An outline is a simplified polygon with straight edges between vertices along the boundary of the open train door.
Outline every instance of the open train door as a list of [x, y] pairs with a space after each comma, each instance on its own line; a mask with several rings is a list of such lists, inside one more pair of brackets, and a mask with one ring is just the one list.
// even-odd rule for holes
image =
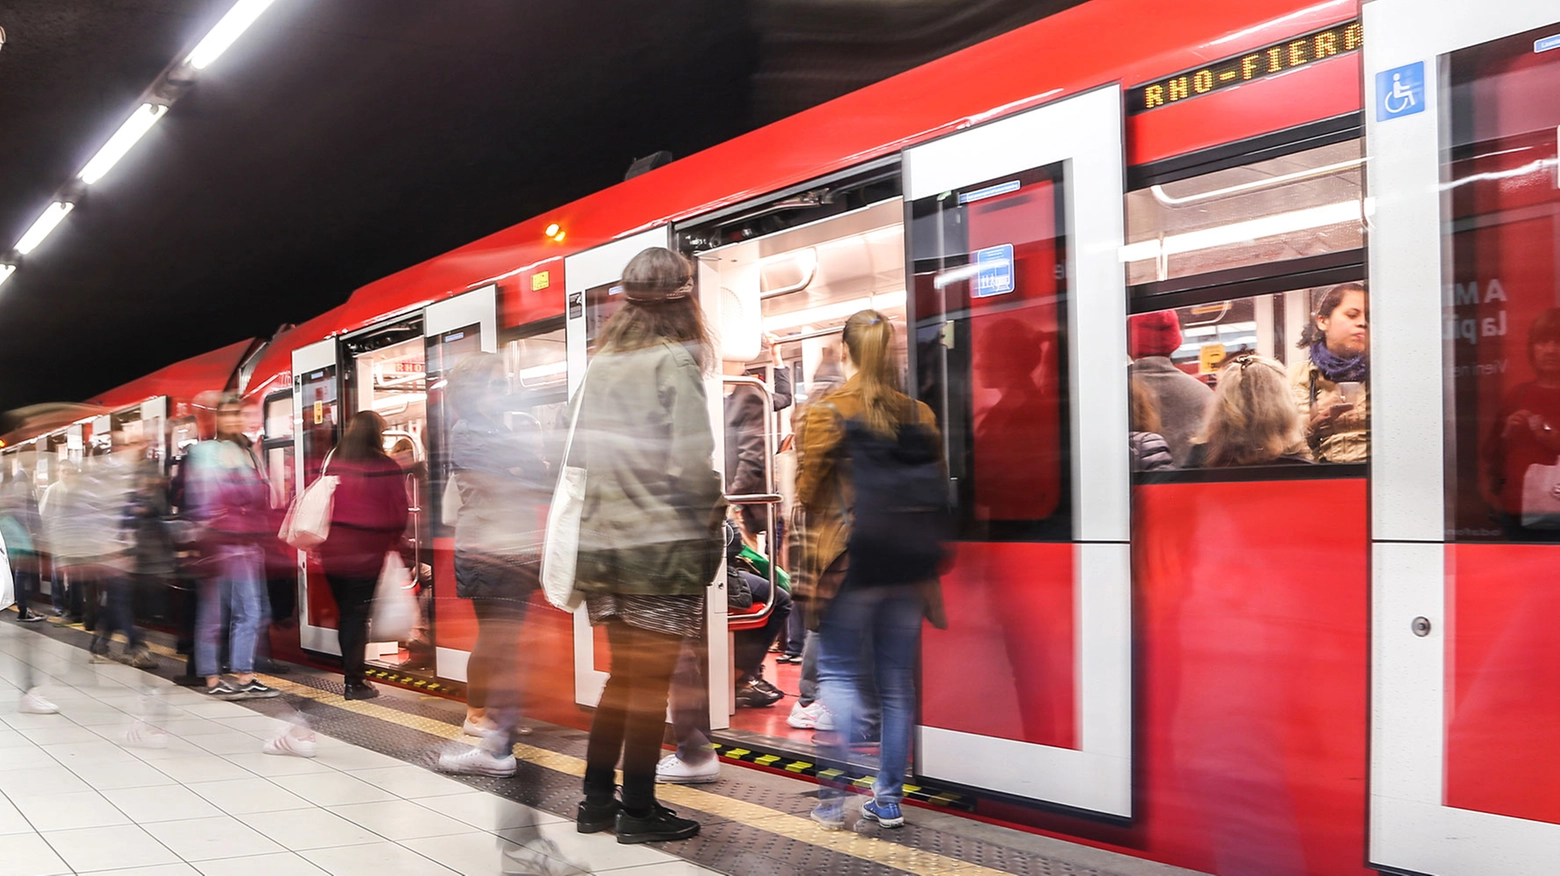
[[959, 528], [956, 562], [942, 583], [950, 628], [926, 633], [923, 649], [918, 771], [929, 778], [1118, 817], [1132, 815], [1131, 611], [1124, 270], [1119, 257], [1123, 238], [1123, 128], [1121, 91], [1112, 85], [909, 149], [903, 155], [914, 334], [911, 361], [918, 396], [934, 408], [943, 434]]
[[[296, 349], [292, 355], [294, 414], [297, 419], [294, 434], [297, 484], [295, 495], [299, 495], [319, 477], [327, 455], [335, 446], [341, 426], [338, 372], [338, 340], [332, 338]], [[337, 637], [337, 610], [317, 560], [308, 552], [297, 552], [300, 584], [298, 622], [302, 649], [339, 656], [340, 649]]]
[[1370, 862], [1387, 870], [1445, 875], [1554, 873], [1560, 856], [1560, 761], [1553, 749], [1560, 718], [1556, 569], [1560, 555], [1560, 236], [1560, 173], [1556, 164], [1560, 128], [1560, 9], [1550, 2], [1453, 3], [1377, 0], [1364, 4], [1364, 85], [1372, 216], [1368, 267], [1374, 308], [1372, 497], [1373, 635]]

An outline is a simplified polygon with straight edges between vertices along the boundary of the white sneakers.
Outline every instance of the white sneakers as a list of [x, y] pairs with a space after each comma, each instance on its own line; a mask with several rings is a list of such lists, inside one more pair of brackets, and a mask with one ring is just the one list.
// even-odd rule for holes
[[714, 782], [719, 779], [720, 765], [718, 757], [712, 756], [704, 763], [696, 765], [686, 763], [674, 753], [664, 757], [657, 765], [656, 782], [674, 784], [693, 784]]
[[169, 734], [164, 730], [144, 720], [137, 720], [121, 734], [120, 739], [123, 744], [128, 747], [159, 750], [168, 748], [169, 742]]
[[[463, 723], [462, 727], [463, 733], [467, 736], [478, 738], [485, 738], [496, 730], [496, 726], [490, 723], [485, 719], [481, 719], [480, 722], [472, 720], [468, 717]], [[533, 734], [533, 728], [523, 725], [518, 725], [514, 731], [515, 735], [524, 736]]]
[[799, 701], [795, 703], [787, 719], [787, 725], [797, 729], [832, 730], [834, 726], [832, 715], [824, 706], [821, 701], [815, 700], [811, 705], [803, 706]]
[[56, 714], [60, 711], [58, 706], [45, 698], [35, 688], [26, 692], [18, 701], [18, 712], [25, 714]]
[[282, 733], [265, 742], [262, 748], [263, 754], [312, 758], [317, 755], [317, 742], [314, 732], [305, 725], [295, 724]]
[[453, 774], [466, 775], [477, 775], [497, 777], [513, 777], [517, 770], [517, 762], [513, 754], [497, 755], [487, 751], [480, 747], [474, 747], [461, 752], [449, 752], [440, 756], [437, 766], [440, 771]]

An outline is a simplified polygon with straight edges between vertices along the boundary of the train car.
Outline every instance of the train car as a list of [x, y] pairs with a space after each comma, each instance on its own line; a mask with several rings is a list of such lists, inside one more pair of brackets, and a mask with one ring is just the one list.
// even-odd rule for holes
[[[269, 346], [245, 389], [264, 409], [266, 451], [280, 503], [313, 480], [351, 411], [378, 410], [410, 449], [411, 538], [427, 577], [431, 655], [394, 641], [369, 646], [379, 677], [459, 696], [473, 639], [472, 611], [454, 595], [443, 379], [458, 360], [480, 350], [503, 355], [517, 422], [552, 433], [614, 305], [623, 264], [647, 245], [671, 246], [698, 260], [698, 299], [718, 329], [729, 376], [710, 377], [712, 398], [753, 372], [767, 386], [785, 369], [795, 397], [770, 426], [783, 439], [795, 410], [831, 384], [842, 320], [870, 306], [898, 324], [907, 386], [937, 413], [958, 508], [957, 561], [943, 582], [950, 626], [924, 636], [914, 774], [930, 806], [955, 800], [976, 816], [1217, 874], [1550, 873], [1560, 843], [1560, 762], [1546, 751], [1555, 726], [1543, 580], [1559, 532], [1560, 376], [1555, 77], [1560, 73], [1560, 13], [1538, 1], [1280, 0], [1177, 6], [1131, 0], [1094, 0], [610, 188], [375, 282]], [[1294, 451], [1303, 464], [1198, 465], [1174, 451], [1168, 469], [1135, 473], [1127, 434], [1156, 432], [1131, 412], [1132, 375], [1153, 370], [1216, 390], [1221, 372], [1277, 360], [1306, 416], [1356, 424]], [[598, 640], [585, 619], [535, 605], [527, 624], [528, 713], [583, 728], [606, 675]], [[755, 619], [731, 614], [714, 584], [708, 606], [711, 721], [728, 751], [764, 752], [758, 763], [806, 769], [812, 743], [776, 710], [734, 709], [729, 636]], [[300, 554], [298, 647], [314, 655], [336, 654], [335, 608], [316, 568]], [[1325, 303], [1333, 290], [1356, 294], [1356, 354], [1332, 365]], [[780, 482], [747, 501], [782, 505]]]

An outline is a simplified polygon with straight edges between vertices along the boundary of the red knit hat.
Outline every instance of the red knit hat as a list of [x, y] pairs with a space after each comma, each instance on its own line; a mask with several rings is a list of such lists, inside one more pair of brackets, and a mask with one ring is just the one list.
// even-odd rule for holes
[[1128, 354], [1134, 359], [1150, 356], [1169, 356], [1183, 344], [1179, 320], [1174, 309], [1135, 315], [1128, 319]]

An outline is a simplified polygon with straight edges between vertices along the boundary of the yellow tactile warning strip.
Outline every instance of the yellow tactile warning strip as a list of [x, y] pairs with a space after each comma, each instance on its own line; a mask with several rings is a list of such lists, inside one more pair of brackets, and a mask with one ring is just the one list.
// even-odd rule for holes
[[[667, 803], [730, 819], [735, 822], [804, 843], [904, 871], [931, 876], [999, 876], [1002, 871], [862, 835], [849, 830], [827, 831], [807, 818], [683, 785], [660, 785], [656, 795]], [[464, 737], [460, 727], [430, 718], [409, 714], [368, 701], [347, 701], [340, 695], [262, 673], [263, 682], [283, 692], [399, 726], [451, 740]], [[523, 743], [513, 746], [516, 757], [544, 768], [583, 778], [585, 760]], [[153, 651], [164, 656], [177, 657], [173, 649], [152, 644]]]

